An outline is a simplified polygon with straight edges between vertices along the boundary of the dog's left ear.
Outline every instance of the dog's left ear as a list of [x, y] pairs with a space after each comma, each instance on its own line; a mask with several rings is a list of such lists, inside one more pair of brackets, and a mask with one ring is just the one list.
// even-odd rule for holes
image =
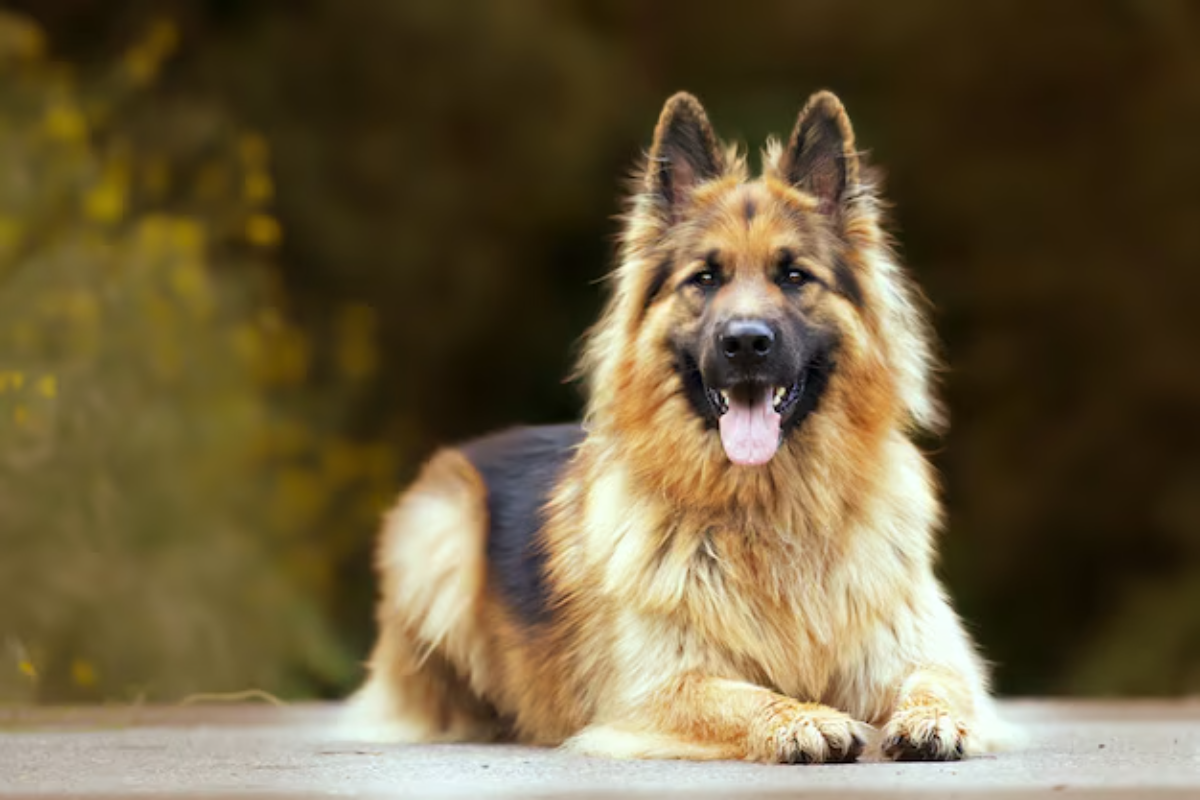
[[840, 100], [831, 92], [823, 91], [812, 95], [800, 113], [793, 131], [785, 148], [780, 168], [783, 177], [794, 185], [818, 199], [822, 213], [833, 216], [839, 211], [846, 198], [846, 190], [858, 183], [860, 167], [850, 120]]

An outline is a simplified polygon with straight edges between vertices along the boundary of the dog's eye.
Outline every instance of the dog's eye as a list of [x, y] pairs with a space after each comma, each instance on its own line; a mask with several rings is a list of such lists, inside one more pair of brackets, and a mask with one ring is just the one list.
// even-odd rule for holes
[[802, 286], [809, 282], [812, 278], [811, 274], [805, 270], [794, 266], [790, 266], [783, 269], [780, 275], [780, 283], [787, 286], [797, 287]]
[[692, 276], [691, 281], [694, 285], [707, 289], [712, 288], [716, 288], [719, 284], [719, 279], [714, 271], [709, 269], [704, 269]]
[[797, 265], [794, 254], [789, 250], [784, 250], [778, 256], [776, 265], [777, 269], [777, 279], [781, 286], [800, 287], [812, 280], [812, 276], [810, 272]]

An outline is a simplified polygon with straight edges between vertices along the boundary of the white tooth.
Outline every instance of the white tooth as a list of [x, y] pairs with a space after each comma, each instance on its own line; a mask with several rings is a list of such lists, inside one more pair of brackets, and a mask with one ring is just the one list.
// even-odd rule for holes
[[727, 406], [729, 402], [729, 396], [727, 391], [721, 390], [719, 393], [722, 400]]
[[774, 405], [778, 406], [782, 403], [786, 396], [786, 391], [785, 387], [776, 387], [774, 394]]

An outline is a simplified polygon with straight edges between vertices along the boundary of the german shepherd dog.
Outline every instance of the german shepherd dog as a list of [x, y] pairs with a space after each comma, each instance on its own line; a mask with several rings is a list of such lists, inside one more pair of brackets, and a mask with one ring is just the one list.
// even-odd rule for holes
[[953, 760], [994, 747], [995, 718], [982, 664], [933, 572], [939, 505], [932, 471], [911, 436], [940, 427], [939, 409], [930, 392], [930, 339], [916, 293], [889, 249], [876, 184], [859, 157], [848, 117], [836, 96], [822, 91], [807, 101], [786, 144], [767, 142], [761, 177], [751, 178], [743, 155], [719, 142], [699, 101], [683, 92], [667, 101], [630, 201], [607, 309], [588, 336], [581, 364], [589, 398], [584, 424], [516, 429], [436, 453], [385, 520], [376, 557], [382, 592], [369, 679], [349, 705], [357, 737], [408, 741], [515, 740], [619, 757], [747, 760], [792, 763], [855, 761], [869, 744], [894, 760]]

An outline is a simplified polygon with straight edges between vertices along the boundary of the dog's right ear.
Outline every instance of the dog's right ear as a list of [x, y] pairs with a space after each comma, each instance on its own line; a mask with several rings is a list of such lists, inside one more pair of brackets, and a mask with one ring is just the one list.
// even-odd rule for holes
[[724, 170], [723, 159], [715, 133], [700, 102], [691, 93], [679, 92], [671, 97], [664, 106], [656, 128], [645, 176], [645, 189], [660, 201], [670, 223], [676, 221], [680, 209], [696, 186], [721, 175]]

